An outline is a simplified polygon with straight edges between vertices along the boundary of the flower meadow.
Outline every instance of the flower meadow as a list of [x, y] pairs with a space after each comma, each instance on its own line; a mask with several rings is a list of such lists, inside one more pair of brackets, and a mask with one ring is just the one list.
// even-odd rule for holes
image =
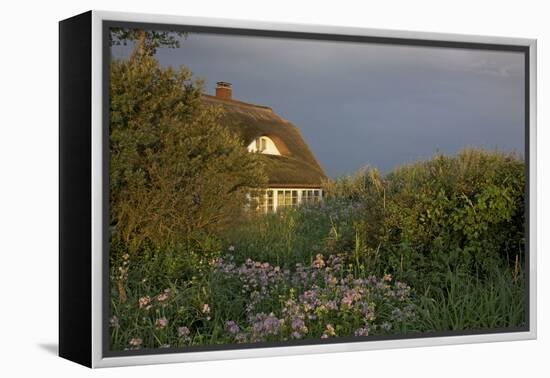
[[[236, 264], [232, 255], [212, 260], [210, 278], [215, 287], [225, 287], [233, 289], [224, 300], [231, 303], [225, 303], [215, 296], [200, 296], [209, 289], [206, 285], [195, 291], [191, 286], [184, 289], [166, 288], [160, 293], [140, 296], [135, 303], [128, 303], [124, 308], [134, 316], [126, 314], [113, 315], [110, 320], [110, 326], [115, 340], [119, 340], [124, 349], [139, 349], [145, 344], [160, 347], [200, 345], [215, 337], [216, 343], [247, 343], [295, 340], [309, 338], [326, 339], [341, 336], [364, 336], [396, 333], [406, 329], [406, 324], [416, 317], [414, 303], [410, 300], [411, 288], [403, 282], [395, 281], [390, 274], [378, 278], [372, 275], [361, 278], [356, 277], [346, 265], [344, 256], [331, 255], [326, 259], [319, 253], [310, 265], [297, 264], [292, 272], [266, 262], [259, 262], [248, 259], [242, 264]], [[122, 329], [132, 327], [121, 322], [121, 318], [138, 323], [133, 326], [133, 334], [130, 338]], [[238, 310], [230, 309], [233, 304], [238, 304]], [[196, 301], [192, 301], [192, 294], [197, 295]]]
[[452, 157], [438, 156], [431, 160], [406, 166], [383, 176], [375, 170], [365, 170], [355, 176], [329, 182], [325, 188], [326, 196], [321, 203], [280, 210], [273, 214], [249, 214], [235, 220], [229, 227], [212, 232], [197, 232], [178, 243], [163, 245], [146, 242], [134, 251], [118, 239], [111, 239], [110, 267], [111, 315], [108, 319], [112, 350], [121, 351], [154, 348], [193, 348], [198, 346], [290, 342], [332, 342], [343, 339], [364, 340], [373, 337], [473, 330], [482, 332], [492, 328], [516, 328], [525, 325], [524, 293], [523, 162], [515, 156], [471, 150]]

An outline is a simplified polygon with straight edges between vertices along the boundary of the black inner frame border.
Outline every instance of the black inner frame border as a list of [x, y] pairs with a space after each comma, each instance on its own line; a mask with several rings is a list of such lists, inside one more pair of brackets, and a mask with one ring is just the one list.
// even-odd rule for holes
[[[425, 338], [523, 332], [530, 332], [530, 205], [530, 85], [530, 47], [521, 45], [490, 43], [449, 41], [426, 39], [335, 34], [255, 29], [135, 22], [104, 20], [102, 24], [102, 144], [102, 174], [103, 178], [102, 201], [103, 218], [102, 223], [102, 318], [102, 358], [160, 354], [175, 354], [212, 351], [286, 347], [310, 345], [326, 345], [359, 342], [414, 339]], [[110, 28], [121, 28], [155, 30], [238, 36], [316, 40], [423, 47], [431, 47], [518, 52], [524, 54], [524, 147], [525, 175], [526, 179], [525, 196], [525, 242], [524, 259], [525, 263], [524, 274], [524, 309], [525, 325], [520, 327], [477, 329], [458, 331], [415, 333], [398, 335], [357, 337], [353, 336], [324, 339], [307, 339], [278, 342], [269, 342], [238, 344], [203, 345], [183, 348], [163, 348], [116, 351], [110, 350], [110, 331], [109, 327], [110, 307], [109, 220], [109, 200], [110, 124], [109, 111], [110, 107], [109, 88], [111, 49], [109, 42]]]

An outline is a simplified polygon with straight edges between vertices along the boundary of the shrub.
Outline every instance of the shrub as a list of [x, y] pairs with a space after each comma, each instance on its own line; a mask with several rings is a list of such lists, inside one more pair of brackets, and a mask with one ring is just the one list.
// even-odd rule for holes
[[361, 243], [363, 254], [368, 257], [367, 266], [381, 266], [420, 289], [428, 285], [441, 283], [449, 269], [460, 270], [481, 276], [486, 275], [493, 267], [510, 264], [518, 256], [523, 258], [524, 240], [524, 206], [525, 178], [523, 161], [513, 154], [467, 149], [452, 157], [440, 154], [427, 161], [410, 164], [397, 169], [381, 178], [376, 170], [364, 170], [354, 177], [342, 179], [326, 188], [330, 198], [343, 198], [353, 201], [359, 201], [363, 206], [362, 222], [357, 229], [357, 243]]

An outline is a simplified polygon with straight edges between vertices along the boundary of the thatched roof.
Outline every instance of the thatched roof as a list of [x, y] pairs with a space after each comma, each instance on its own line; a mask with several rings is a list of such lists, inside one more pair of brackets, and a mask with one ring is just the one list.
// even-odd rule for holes
[[242, 137], [244, 144], [248, 145], [258, 137], [266, 136], [272, 139], [282, 156], [270, 155], [264, 155], [267, 161], [266, 167], [270, 187], [320, 187], [322, 180], [326, 178], [324, 171], [303, 139], [299, 130], [291, 123], [277, 115], [269, 107], [247, 103], [231, 99], [224, 99], [203, 94], [203, 101], [209, 105], [222, 107], [224, 111], [223, 119], [227, 126]]

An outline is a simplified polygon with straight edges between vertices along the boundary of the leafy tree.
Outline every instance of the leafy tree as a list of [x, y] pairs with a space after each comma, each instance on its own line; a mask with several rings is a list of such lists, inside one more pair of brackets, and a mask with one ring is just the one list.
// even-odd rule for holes
[[256, 154], [249, 154], [240, 139], [220, 123], [221, 109], [203, 105], [201, 101], [202, 82], [192, 80], [191, 72], [183, 66], [178, 70], [160, 67], [155, 59], [145, 54], [126, 61], [113, 61], [111, 65], [110, 94], [110, 219], [113, 229], [112, 240], [122, 243], [130, 253], [136, 252], [145, 241], [161, 248], [179, 243], [192, 243], [199, 235], [220, 230], [243, 211], [249, 190], [264, 185], [263, 165]]
[[178, 37], [185, 37], [186, 33], [181, 32], [154, 30], [135, 29], [123, 28], [111, 28], [109, 35], [109, 41], [111, 46], [120, 45], [126, 45], [130, 41], [134, 41], [135, 45], [129, 59], [133, 59], [139, 55], [144, 55], [153, 56], [156, 52], [157, 48], [161, 47], [176, 48], [180, 46], [180, 41]]

